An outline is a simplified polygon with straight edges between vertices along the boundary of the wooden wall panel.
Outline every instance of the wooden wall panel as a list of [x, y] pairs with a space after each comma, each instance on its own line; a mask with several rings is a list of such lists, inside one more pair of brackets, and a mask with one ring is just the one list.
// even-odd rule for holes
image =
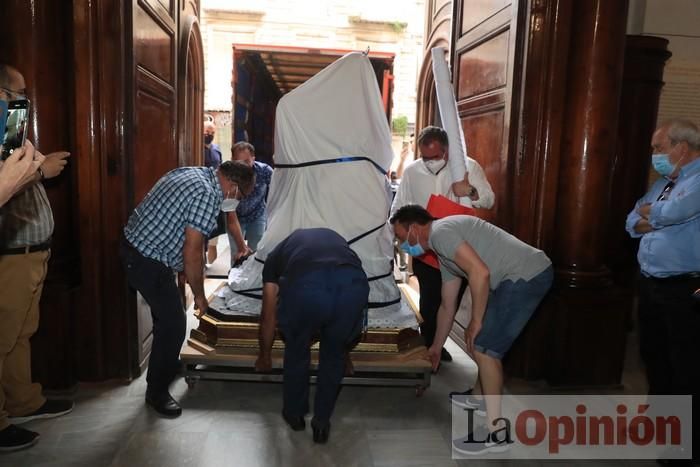
[[504, 87], [507, 82], [509, 31], [505, 31], [488, 40], [480, 45], [463, 53], [459, 53], [458, 64], [458, 72], [459, 80], [456, 87], [458, 100], [464, 99]]
[[175, 78], [173, 58], [175, 43], [174, 32], [169, 25], [152, 12], [150, 8], [145, 9], [140, 3], [135, 6], [134, 17], [134, 60], [139, 65], [172, 86]]
[[481, 23], [495, 14], [511, 3], [511, 0], [468, 0], [462, 2], [461, 16], [460, 17], [461, 21], [460, 36], [465, 34]]
[[171, 17], [174, 17], [176, 4], [177, 2], [174, 0], [158, 0], [158, 3], [168, 12]]
[[[468, 143], [468, 151], [471, 158], [484, 160], [482, 166], [495, 194], [496, 202], [491, 210], [479, 209], [478, 216], [493, 223], [498, 219], [499, 209], [499, 200], [507, 198], [508, 192], [507, 179], [501, 176], [507, 163], [505, 155], [502, 151], [502, 143], [505, 136], [504, 132], [505, 126], [505, 117], [504, 107], [498, 109], [462, 117], [462, 124], [465, 138]], [[500, 157], [491, 157], [485, 158], [480, 155], [500, 155]]]
[[175, 99], [172, 90], [138, 66], [137, 70], [134, 114], [135, 118], [135, 141], [139, 142], [134, 146], [134, 164], [136, 168], [133, 175], [133, 187], [134, 205], [138, 204], [161, 176], [169, 170], [177, 166], [176, 136], [175, 127], [176, 118]]

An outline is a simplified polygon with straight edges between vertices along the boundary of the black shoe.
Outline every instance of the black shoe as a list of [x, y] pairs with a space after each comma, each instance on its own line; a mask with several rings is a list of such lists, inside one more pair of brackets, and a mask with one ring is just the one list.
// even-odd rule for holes
[[283, 410], [282, 414], [284, 421], [289, 425], [292, 430], [297, 431], [301, 431], [305, 429], [305, 421], [303, 416], [290, 416], [285, 412]]
[[448, 362], [452, 362], [453, 359], [450, 353], [443, 347], [441, 351], [441, 361]]
[[0, 431], [0, 452], [9, 452], [27, 448], [36, 444], [39, 438], [39, 434], [35, 432], [13, 425], [9, 425], [8, 427]]
[[176, 417], [181, 416], [182, 410], [179, 404], [174, 400], [170, 394], [167, 391], [158, 395], [150, 395], [147, 393], [145, 398], [146, 404], [153, 408], [157, 412], [162, 415], [168, 417]]
[[74, 406], [73, 402], [69, 400], [53, 399], [47, 399], [41, 407], [35, 411], [24, 416], [8, 417], [8, 421], [16, 425], [26, 423], [32, 420], [53, 418], [61, 416], [71, 412]]
[[313, 432], [313, 441], [316, 443], [323, 444], [327, 443], [329, 436], [331, 426], [329, 421], [323, 424], [319, 422], [312, 418], [311, 424]]

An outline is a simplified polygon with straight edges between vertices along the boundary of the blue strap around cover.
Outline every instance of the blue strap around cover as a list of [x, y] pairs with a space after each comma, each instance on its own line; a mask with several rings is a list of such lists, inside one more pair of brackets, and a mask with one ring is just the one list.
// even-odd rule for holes
[[[335, 163], [340, 163], [360, 161], [366, 161], [372, 163], [377, 170], [384, 176], [387, 171], [373, 160], [364, 156], [343, 156], [337, 158], [313, 161], [306, 162], [298, 164], [275, 164], [275, 169], [281, 168], [285, 169], [302, 168], [311, 166]], [[251, 298], [257, 299], [261, 299], [262, 297], [251, 292], [257, 292], [262, 290], [262, 288], [253, 288], [238, 291], [231, 289], [234, 293]], [[347, 241], [349, 245], [384, 227], [385, 223], [383, 223]], [[400, 302], [400, 296], [399, 299], [385, 302], [369, 302], [367, 308], [379, 308], [395, 304]], [[368, 278], [368, 282], [378, 280], [392, 275], [391, 271], [385, 274]], [[254, 256], [254, 259], [263, 264], [266, 262]]]
[[378, 171], [383, 175], [384, 175], [388, 172], [373, 160], [365, 156], [340, 156], [340, 157], [329, 159], [312, 161], [296, 164], [274, 164], [275, 169], [280, 168], [300, 168], [312, 166], [336, 163], [340, 163], [360, 161], [367, 161], [373, 164]]

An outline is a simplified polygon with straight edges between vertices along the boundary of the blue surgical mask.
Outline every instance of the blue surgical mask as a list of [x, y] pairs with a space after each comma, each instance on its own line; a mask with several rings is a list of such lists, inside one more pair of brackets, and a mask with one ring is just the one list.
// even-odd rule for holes
[[[400, 246], [401, 249], [409, 255], [413, 257], [420, 256], [425, 254], [425, 250], [417, 240], [416, 245], [409, 245], [407, 236], [407, 240], [403, 242]], [[410, 228], [409, 230], [409, 237], [410, 235]]]
[[673, 172], [677, 166], [671, 164], [668, 153], [660, 153], [658, 154], [652, 154], [652, 163], [654, 170], [662, 176], [666, 177], [670, 176]]

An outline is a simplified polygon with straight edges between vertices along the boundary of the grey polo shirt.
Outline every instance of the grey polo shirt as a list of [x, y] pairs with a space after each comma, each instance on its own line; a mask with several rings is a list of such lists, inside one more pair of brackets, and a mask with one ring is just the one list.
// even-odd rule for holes
[[460, 215], [443, 218], [432, 223], [429, 241], [431, 249], [438, 255], [443, 283], [458, 277], [468, 277], [453, 260], [457, 249], [464, 242], [468, 243], [490, 270], [490, 289], [495, 290], [502, 281], [509, 280], [514, 282], [520, 279], [530, 280], [552, 264], [544, 252], [527, 244], [505, 231], [483, 220], [473, 216]]

